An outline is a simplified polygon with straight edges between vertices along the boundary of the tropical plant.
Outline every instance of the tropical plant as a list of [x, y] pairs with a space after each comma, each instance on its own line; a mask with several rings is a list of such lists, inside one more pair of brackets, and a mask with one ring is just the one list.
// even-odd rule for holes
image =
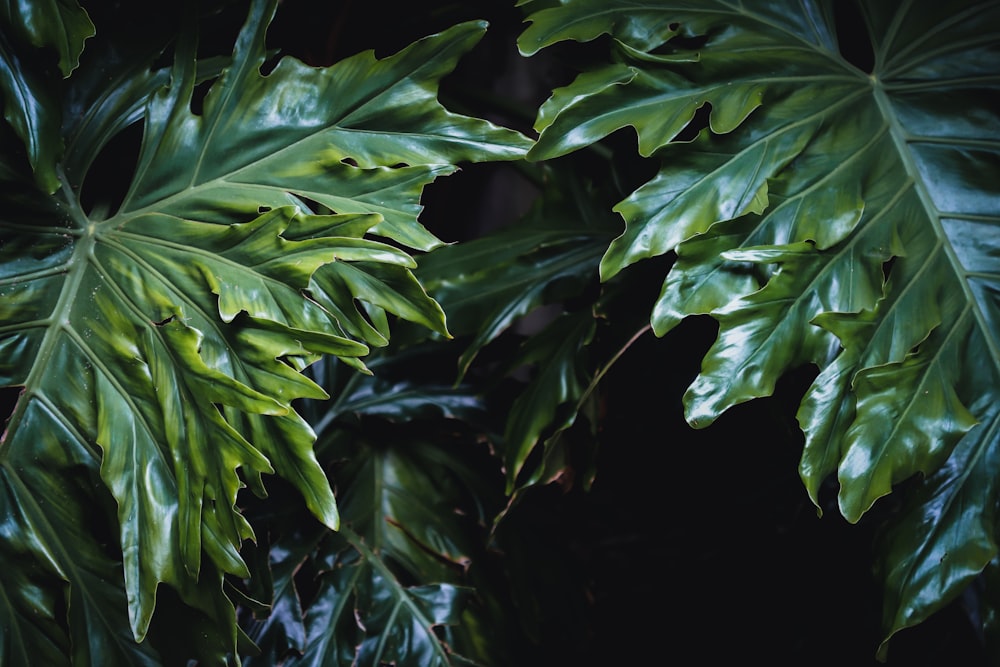
[[[644, 392], [613, 375], [639, 347], [666, 367], [693, 347], [666, 345], [691, 322], [718, 324], [682, 403], [688, 424], [708, 431], [743, 404], [763, 405], [788, 377], [805, 378], [786, 415], [801, 429], [797, 488], [821, 515], [839, 514], [859, 530], [873, 513], [881, 520], [874, 558], [883, 607], [878, 658], [888, 659], [890, 639], [964, 597], [996, 656], [999, 344], [996, 326], [1000, 53], [1000, 3], [891, 3], [549, 0], [403, 9], [393, 29], [379, 35], [346, 6], [223, 1], [130, 9], [99, 3], [7, 3], [0, 14], [0, 69], [6, 124], [0, 131], [0, 382], [14, 400], [1, 442], [0, 664], [491, 665], [578, 663], [587, 657], [591, 586], [571, 564], [585, 539], [567, 530], [566, 503], [595, 491], [623, 392]], [[494, 229], [439, 218], [449, 191], [458, 167], [504, 169], [532, 192], [526, 212]], [[492, 87], [498, 58], [473, 59], [484, 37], [530, 71], [543, 103], [516, 109]], [[705, 470], [700, 493], [724, 494]], [[307, 21], [322, 39], [303, 42]]]

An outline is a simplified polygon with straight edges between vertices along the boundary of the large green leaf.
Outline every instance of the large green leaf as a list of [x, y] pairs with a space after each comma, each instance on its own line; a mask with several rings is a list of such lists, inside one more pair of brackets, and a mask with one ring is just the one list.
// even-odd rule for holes
[[[328, 528], [339, 528], [339, 512], [329, 484], [312, 451], [314, 432], [291, 405], [297, 399], [326, 397], [326, 391], [300, 372], [322, 355], [331, 355], [361, 371], [368, 344], [385, 345], [390, 314], [448, 334], [443, 314], [409, 272], [416, 264], [401, 245], [425, 251], [441, 243], [416, 220], [422, 186], [469, 160], [512, 159], [524, 154], [530, 141], [518, 133], [446, 111], [435, 99], [436, 84], [483, 34], [484, 22], [463, 23], [380, 60], [367, 51], [328, 68], [313, 68], [284, 57], [265, 75], [265, 34], [278, 3], [263, 0], [252, 2], [229, 66], [197, 62], [193, 30], [182, 31], [169, 78], [150, 69], [156, 47], [137, 60], [110, 49], [66, 86], [63, 135], [52, 135], [58, 124], [33, 127], [32, 141], [66, 145], [56, 188], [36, 189], [16, 140], [6, 132], [0, 179], [4, 208], [0, 222], [0, 385], [22, 388], [0, 444], [6, 530], [0, 545], [12, 566], [5, 571], [2, 645], [14, 663], [31, 646], [58, 664], [71, 652], [81, 664], [136, 664], [149, 646], [132, 642], [109, 614], [127, 608], [136, 641], [149, 631], [160, 583], [166, 583], [219, 630], [205, 634], [222, 641], [189, 648], [209, 665], [237, 652], [235, 614], [223, 591], [223, 577], [249, 575], [239, 549], [254, 533], [236, 504], [242, 487], [264, 496], [263, 474], [278, 474], [299, 490], [311, 512]], [[120, 207], [101, 200], [89, 210], [79, 194], [100, 150], [136, 119], [144, 121], [136, 172], [100, 176], [129, 186]], [[91, 518], [101, 530], [87, 530], [78, 515], [84, 508], [116, 506]], [[196, 85], [216, 73], [203, 98], [195, 100]], [[4, 57], [3, 66], [14, 72], [20, 60]], [[89, 474], [74, 486], [63, 480]]]
[[[889, 554], [887, 586], [901, 595], [887, 599], [887, 634], [921, 621], [956, 595], [997, 553], [993, 522], [996, 434], [992, 413], [1000, 383], [997, 240], [1000, 204], [1000, 120], [994, 100], [1000, 87], [1000, 6], [993, 2], [858, 3], [856, 34], [839, 35], [832, 1], [761, 3], [571, 0], [533, 13], [519, 43], [526, 55], [562, 40], [589, 41], [604, 33], [613, 37], [614, 62], [581, 75], [542, 105], [536, 124], [541, 136], [529, 157], [547, 160], [601, 140], [622, 127], [635, 128], [640, 153], [662, 159], [661, 172], [615, 207], [627, 224], [601, 261], [605, 281], [643, 259], [674, 253], [676, 259], [651, 316], [654, 329], [661, 336], [688, 315], [712, 314], [721, 328], [685, 398], [688, 421], [705, 427], [731, 406], [770, 394], [785, 371], [813, 363], [821, 372], [802, 402], [799, 419], [807, 438], [800, 473], [816, 504], [821, 482], [836, 472], [840, 483], [840, 510], [853, 522], [897, 484], [917, 474], [929, 476], [917, 493], [923, 504], [899, 520]], [[871, 72], [842, 56], [840, 43], [858, 38], [871, 45]], [[959, 449], [972, 470], [944, 476], [937, 473]]]

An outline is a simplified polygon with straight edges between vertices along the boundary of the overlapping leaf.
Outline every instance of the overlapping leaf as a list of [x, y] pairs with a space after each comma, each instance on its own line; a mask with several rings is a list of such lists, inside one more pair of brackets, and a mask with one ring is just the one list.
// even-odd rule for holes
[[[553, 436], [573, 424], [591, 374], [585, 350], [594, 333], [597, 315], [587, 306], [575, 313], [544, 314], [530, 324], [528, 318], [546, 305], [564, 311], [564, 301], [578, 298], [596, 279], [599, 259], [614, 233], [614, 221], [608, 213], [592, 205], [609, 194], [555, 168], [545, 172], [546, 189], [523, 220], [480, 239], [438, 249], [424, 258], [417, 273], [447, 311], [452, 332], [472, 336], [459, 360], [459, 378], [463, 377], [481, 350], [521, 322], [532, 328], [532, 335], [500, 372], [511, 374], [530, 366], [528, 385], [511, 407], [503, 435], [509, 490], [557, 477], [561, 469], [561, 453], [551, 446]], [[518, 483], [517, 479], [529, 457], [538, 445], [545, 445], [544, 465], [531, 470]]]
[[[148, 100], [138, 166], [123, 203], [116, 211], [86, 210], [76, 196], [97, 151], [132, 121], [161, 76], [122, 58], [101, 61], [109, 90], [84, 73], [66, 105], [92, 110], [65, 123], [66, 137], [53, 137], [51, 123], [21, 134], [31, 156], [33, 144], [65, 139], [67, 154], [55, 197], [34, 189], [12, 150], [2, 166], [4, 212], [0, 219], [0, 385], [24, 387], [1, 443], [7, 530], [0, 548], [22, 567], [6, 573], [3, 644], [14, 661], [30, 640], [53, 659], [72, 650], [80, 664], [134, 664], [147, 650], [124, 641], [115, 621], [97, 621], [125, 582], [132, 633], [141, 641], [150, 626], [159, 583], [167, 583], [218, 627], [221, 642], [198, 656], [210, 663], [236, 650], [234, 611], [221, 592], [223, 574], [248, 575], [239, 547], [254, 534], [235, 504], [241, 486], [264, 495], [263, 475], [275, 473], [291, 481], [323, 524], [336, 529], [340, 518], [329, 484], [312, 451], [313, 429], [290, 407], [296, 398], [323, 398], [326, 392], [299, 372], [322, 355], [333, 355], [358, 369], [369, 344], [385, 344], [389, 315], [407, 318], [447, 335], [443, 314], [409, 273], [415, 262], [398, 245], [427, 249], [440, 243], [416, 221], [422, 187], [463, 160], [510, 159], [524, 153], [529, 141], [517, 133], [448, 112], [435, 100], [436, 83], [483, 34], [484, 23], [462, 24], [379, 61], [367, 52], [321, 70], [284, 58], [264, 76], [264, 37], [277, 3], [253, 2], [231, 61], [209, 88], [199, 114], [190, 110], [195, 86], [214, 67], [197, 64], [193, 42], [181, 39], [169, 84]], [[73, 512], [104, 501], [93, 489], [98, 472], [117, 503], [117, 523], [84, 533]], [[58, 482], [75, 469], [88, 470], [95, 478], [68, 489]], [[65, 588], [70, 617], [61, 619], [53, 591]], [[17, 71], [18, 60], [5, 58], [4, 67]], [[32, 158], [36, 174], [46, 170], [41, 160]], [[392, 245], [372, 239], [372, 232], [396, 242]]]
[[[272, 612], [250, 627], [255, 641], [272, 649], [260, 657], [260, 665], [283, 659], [288, 665], [448, 665], [464, 663], [434, 631], [457, 624], [473, 591], [459, 582], [472, 554], [480, 550], [476, 540], [483, 528], [483, 508], [468, 504], [481, 501], [491, 483], [452, 455], [429, 443], [414, 441], [370, 442], [343, 431], [333, 433], [322, 446], [350, 460], [346, 468], [338, 473], [346, 480], [341, 500], [346, 528], [316, 540], [314, 529], [303, 534], [288, 531], [286, 524], [273, 527], [281, 537], [271, 557], [275, 580]], [[298, 592], [304, 586], [311, 592], [303, 595]], [[259, 664], [253, 657], [246, 664]]]
[[[858, 15], [872, 41], [872, 72], [863, 71], [841, 56], [833, 3], [617, 2], [574, 0], [534, 12], [519, 44], [526, 55], [561, 40], [589, 41], [604, 33], [614, 38], [616, 62], [581, 75], [542, 106], [536, 125], [542, 136], [529, 155], [540, 160], [561, 155], [629, 126], [636, 130], [640, 154], [661, 157], [661, 172], [615, 207], [627, 224], [601, 261], [605, 280], [645, 258], [676, 253], [651, 321], [661, 336], [687, 315], [712, 314], [721, 329], [684, 401], [690, 423], [703, 427], [732, 405], [770, 394], [783, 372], [811, 363], [822, 369], [798, 415], [807, 439], [801, 474], [814, 501], [822, 480], [837, 472], [842, 513], [854, 522], [879, 498], [916, 473], [935, 476], [957, 446], [971, 467], [986, 465], [998, 445], [991, 412], [1000, 376], [997, 243], [1000, 124], [994, 100], [1000, 86], [1000, 8], [992, 2], [863, 4]], [[920, 621], [956, 594], [997, 553], [991, 507], [997, 500], [989, 471], [932, 477], [921, 492], [924, 503], [902, 520], [889, 555], [887, 586], [904, 594], [888, 601], [888, 633]]]
[[[59, 134], [61, 117], [54, 86], [50, 85], [50, 75], [43, 64], [48, 61], [42, 47], [54, 49], [58, 55], [58, 68], [63, 77], [68, 77], [78, 65], [85, 41], [95, 34], [95, 28], [86, 11], [74, 1], [53, 2], [5, 2], [0, 5], [0, 89], [4, 99], [4, 117], [24, 143], [39, 186], [51, 194], [59, 187], [55, 166], [62, 156], [64, 147]], [[30, 51], [24, 44], [34, 48]]]

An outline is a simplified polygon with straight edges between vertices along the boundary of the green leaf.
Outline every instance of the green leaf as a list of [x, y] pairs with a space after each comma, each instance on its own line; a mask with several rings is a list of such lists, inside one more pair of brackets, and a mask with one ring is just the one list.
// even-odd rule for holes
[[[425, 250], [440, 244], [416, 219], [422, 187], [465, 161], [517, 159], [531, 142], [516, 132], [447, 111], [436, 100], [437, 84], [484, 33], [483, 22], [461, 24], [380, 60], [369, 51], [327, 68], [313, 68], [284, 57], [265, 75], [265, 35], [278, 3], [262, 0], [251, 3], [231, 60], [197, 61], [193, 24], [181, 32], [170, 75], [149, 68], [163, 41], [108, 43], [60, 90], [23, 88], [25, 109], [53, 105], [68, 121], [60, 126], [54, 114], [41, 141], [57, 139], [67, 152], [32, 158], [35, 174], [51, 170], [47, 197], [31, 185], [32, 175], [11, 150], [0, 161], [0, 191], [5, 207], [0, 232], [0, 386], [23, 388], [0, 442], [6, 522], [11, 526], [0, 545], [14, 565], [5, 575], [4, 627], [25, 641], [4, 644], [15, 662], [35, 644], [48, 663], [61, 664], [72, 654], [83, 664], [133, 664], [156, 659], [145, 634], [159, 632], [155, 609], [165, 583], [180, 601], [164, 614], [169, 619], [188, 606], [206, 627], [205, 638], [169, 646], [169, 660], [193, 657], [214, 665], [237, 653], [238, 636], [234, 608], [224, 592], [223, 578], [249, 576], [240, 548], [256, 537], [239, 504], [243, 487], [264, 497], [264, 475], [276, 474], [293, 484], [314, 516], [329, 529], [339, 529], [340, 514], [329, 482], [312, 449], [316, 434], [292, 406], [297, 400], [328, 398], [325, 390], [302, 372], [325, 354], [367, 374], [361, 357], [388, 339], [390, 315], [448, 334], [443, 313], [410, 273], [416, 262], [401, 246]], [[139, 119], [144, 125], [136, 172], [110, 175], [129, 187], [119, 207], [99, 192], [90, 200], [80, 197], [80, 185], [91, 185], [96, 155]], [[97, 541], [75, 514], [93, 506], [110, 508], [92, 518]], [[127, 611], [131, 633], [101, 613], [104, 608]], [[92, 478], [72, 486], [60, 482], [81, 468]], [[200, 107], [194, 103], [195, 87], [206, 94]], [[21, 75], [4, 59], [12, 80]]]
[[[323, 445], [348, 463], [337, 476], [345, 480], [341, 502], [346, 526], [337, 534], [287, 533], [288, 546], [272, 549], [272, 566], [275, 577], [275, 605], [271, 613], [281, 615], [255, 627], [254, 638], [265, 645], [290, 645], [295, 631], [286, 629], [294, 620], [298, 587], [307, 580], [301, 572], [314, 572], [316, 590], [299, 613], [306, 634], [301, 655], [292, 652], [285, 662], [292, 665], [386, 664], [451, 665], [461, 660], [455, 640], [447, 647], [434, 631], [447, 632], [458, 622], [472, 592], [467, 586], [457, 585], [478, 547], [475, 539], [484, 519], [481, 508], [467, 505], [469, 498], [483, 498], [490, 484], [451, 451], [421, 440], [370, 442], [346, 431], [334, 431]], [[312, 545], [309, 556], [303, 557], [302, 544]], [[297, 578], [290, 581], [287, 572], [301, 570]], [[287, 524], [277, 524], [276, 530], [285, 530]]]
[[257, 664], [276, 665], [290, 650], [301, 654], [306, 649], [306, 633], [302, 604], [294, 579], [317, 546], [317, 542], [323, 534], [317, 534], [314, 539], [299, 539], [293, 544], [269, 545], [262, 555], [268, 562], [254, 572], [254, 578], [259, 581], [263, 576], [269, 577], [270, 585], [266, 599], [270, 602], [263, 610], [255, 611], [252, 619], [248, 624], [248, 634], [260, 648], [260, 656], [252, 656], [244, 663], [250, 666]]
[[[129, 629], [126, 601], [120, 585], [121, 565], [108, 555], [107, 544], [101, 544], [91, 527], [100, 520], [104, 497], [92, 498], [89, 505], [80, 502], [96, 475], [80, 474], [81, 468], [71, 469], [70, 463], [89, 465], [75, 449], [73, 436], [63, 430], [64, 426], [50, 411], [38, 405], [23, 418], [38, 426], [41, 436], [29, 461], [16, 456], [8, 457], [0, 467], [4, 492], [0, 502], [0, 512], [5, 538], [0, 549], [5, 565], [0, 576], [3, 593], [0, 604], [0, 621], [4, 629], [0, 655], [2, 664], [32, 664], [40, 661], [53, 665], [161, 665], [157, 651], [148, 643], [136, 644]], [[68, 605], [68, 619], [61, 618], [55, 611]], [[65, 629], [67, 620], [71, 631], [67, 637]]]
[[3, 3], [0, 7], [0, 18], [33, 46], [39, 48], [46, 47], [54, 49], [58, 55], [59, 68], [64, 77], [69, 77], [77, 66], [86, 40], [95, 35], [96, 30], [86, 10], [73, 0], [47, 0], [37, 1], [15, 0]]
[[77, 67], [86, 40], [95, 34], [95, 29], [86, 11], [72, 0], [46, 0], [42, 2], [6, 2], [0, 5], [0, 45], [0, 91], [4, 98], [4, 117], [24, 144], [38, 187], [51, 194], [59, 188], [56, 166], [63, 154], [63, 142], [60, 132], [61, 115], [55, 85], [49, 81], [50, 75], [44, 63], [48, 61], [46, 51], [19, 49], [19, 43], [26, 43], [37, 49], [53, 48], [58, 56], [58, 65], [63, 77], [68, 77]]
[[[998, 446], [990, 415], [1000, 374], [996, 225], [1000, 223], [1000, 118], [992, 101], [1000, 85], [1000, 16], [996, 4], [971, 1], [946, 6], [917, 0], [899, 5], [859, 5], [874, 55], [871, 73], [860, 70], [841, 54], [831, 2], [709, 3], [569, 1], [537, 10], [518, 43], [526, 55], [559, 41], [611, 36], [613, 62], [584, 73], [542, 105], [535, 128], [542, 134], [529, 156], [542, 160], [587, 146], [626, 126], [636, 129], [639, 154], [661, 158], [661, 171], [616, 206], [626, 226], [602, 259], [601, 274], [605, 281], [646, 258], [676, 255], [650, 320], [660, 336], [690, 314], [711, 314], [720, 324], [719, 334], [684, 399], [688, 422], [701, 428], [738, 403], [770, 395], [782, 374], [808, 364], [820, 370], [798, 413], [807, 440], [800, 469], [809, 494], [817, 504], [820, 485], [831, 473], [839, 476], [841, 513], [853, 522], [896, 485], [919, 474], [922, 498], [968, 498], [960, 528], [950, 529], [951, 513], [923, 506], [900, 519], [895, 531], [915, 538], [893, 547], [883, 571], [901, 595], [887, 600], [887, 635], [925, 618], [955, 596], [996, 554], [991, 508], [997, 499], [993, 488], [971, 491], [972, 478], [956, 473], [934, 492], [955, 450], [986, 452]], [[956, 542], [940, 564], [937, 534], [947, 532]], [[909, 573], [935, 570], [935, 579], [899, 574], [903, 560]]]
[[[996, 516], [993, 507], [970, 513], [967, 508], [982, 506], [982, 497], [994, 497], [998, 493], [996, 472], [1000, 450], [996, 445], [1000, 424], [996, 405], [985, 407], [989, 419], [960, 441], [951, 457], [919, 487], [903, 508], [901, 518], [881, 537], [880, 554], [876, 564], [884, 595], [883, 626], [891, 629], [879, 648], [879, 655], [883, 660], [889, 656], [889, 641], [894, 633], [927, 620], [934, 607], [917, 603], [921, 598], [948, 599], [974, 581], [984, 570], [982, 563], [994, 561], [987, 569], [993, 569], [998, 551], [995, 532]], [[984, 618], [988, 637], [995, 637], [988, 618]], [[986, 438], [979, 434], [980, 429], [987, 432]]]
[[[176, 110], [181, 89], [188, 96], [194, 79], [188, 71], [180, 83], [155, 98], [149, 116], [159, 121], [146, 136], [137, 174], [121, 212], [140, 211], [153, 202], [167, 201], [161, 212], [182, 216], [202, 211], [205, 202], [213, 203], [210, 222], [232, 222], [263, 206], [278, 207], [307, 198], [340, 213], [379, 213], [383, 218], [375, 232], [421, 251], [441, 244], [416, 222], [420, 189], [436, 177], [454, 171], [454, 164], [463, 160], [514, 159], [524, 154], [531, 141], [516, 132], [450, 113], [435, 101], [433, 83], [453, 69], [458, 57], [480, 39], [486, 25], [480, 21], [461, 24], [379, 61], [369, 50], [322, 70], [285, 58], [265, 77], [258, 71], [264, 60], [263, 32], [267, 24], [264, 8], [257, 2], [234, 54], [234, 66], [226, 70], [206, 97], [201, 117]], [[173, 192], [185, 192], [184, 198], [165, 200]]]
[[[390, 663], [444, 667], [452, 664], [451, 656], [437, 640], [432, 630], [433, 626], [455, 621], [468, 592], [456, 587], [446, 585], [405, 588], [351, 550], [331, 556], [333, 568], [322, 573], [316, 598], [305, 618], [307, 630], [306, 649], [301, 658], [290, 658], [285, 664], [317, 666], [351, 664], [375, 666]], [[361, 553], [373, 560], [375, 556], [362, 547]], [[355, 613], [364, 626], [356, 626]]]
[[[544, 436], [550, 436], [571, 426], [575, 420], [590, 379], [586, 370], [586, 349], [594, 334], [596, 323], [592, 312], [582, 311], [571, 315], [565, 314], [526, 342], [517, 358], [517, 363], [537, 366], [528, 385], [518, 396], [511, 408], [504, 435], [508, 491], [537, 482], [546, 471], [545, 466], [533, 470], [526, 480], [518, 480], [527, 459]], [[546, 444], [547, 451], [553, 443], [550, 439]]]
[[17, 51], [4, 35], [0, 32], [0, 87], [4, 100], [4, 118], [23, 143], [27, 159], [33, 169], [37, 187], [48, 193], [54, 193], [59, 186], [55, 165], [63, 153], [63, 146], [59, 131], [60, 118], [54, 94], [41, 73], [36, 71], [24, 61], [24, 56]]
[[537, 309], [580, 294], [596, 277], [596, 265], [614, 231], [614, 218], [606, 212], [592, 206], [592, 202], [608, 195], [591, 184], [583, 182], [578, 175], [548, 168], [543, 175], [549, 186], [522, 219], [483, 238], [440, 248], [422, 258], [416, 274], [448, 314], [450, 329], [457, 335], [474, 335], [459, 359], [459, 380], [466, 373], [480, 351]]

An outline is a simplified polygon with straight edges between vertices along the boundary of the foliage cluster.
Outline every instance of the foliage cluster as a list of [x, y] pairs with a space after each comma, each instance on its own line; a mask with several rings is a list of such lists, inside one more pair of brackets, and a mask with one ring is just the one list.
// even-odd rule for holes
[[[1000, 188], [1000, 3], [990, 0], [875, 3], [700, 0], [522, 0], [396, 8], [283, 0], [143, 4], [6, 2], [0, 9], [0, 144], [0, 385], [10, 399], [0, 456], [0, 665], [531, 665], [656, 661], [673, 599], [722, 596], [707, 580], [752, 581], [785, 568], [819, 599], [876, 588], [882, 611], [865, 651], [885, 661], [898, 637], [961, 606], [981, 657], [1000, 658], [997, 527], [1000, 469]], [[800, 499], [780, 523], [872, 539], [874, 574], [735, 524], [733, 513], [764, 515], [777, 497]], [[764, 583], [693, 605], [707, 629], [668, 640], [694, 643], [726, 634], [763, 653], [759, 620], [740, 630], [774, 592]], [[800, 644], [806, 620], [773, 636], [800, 660], [844, 659]]]

